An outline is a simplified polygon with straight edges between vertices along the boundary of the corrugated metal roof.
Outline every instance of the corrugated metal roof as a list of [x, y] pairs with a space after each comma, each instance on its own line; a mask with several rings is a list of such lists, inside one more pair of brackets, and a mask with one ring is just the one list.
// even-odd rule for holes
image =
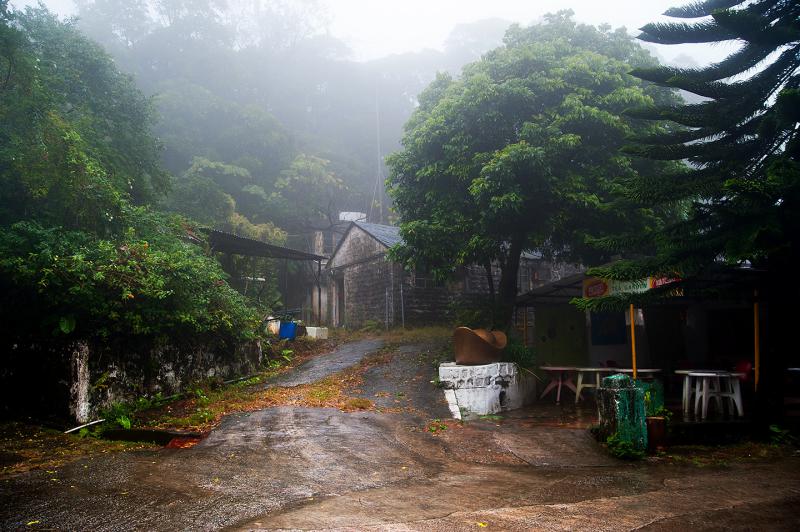
[[278, 258], [284, 258], [294, 260], [303, 260], [322, 261], [327, 259], [326, 257], [284, 247], [278, 246], [261, 241], [218, 230], [202, 228], [207, 232], [211, 248], [215, 251], [235, 254], [247, 256], [252, 256]]
[[398, 243], [402, 242], [398, 227], [385, 225], [362, 222], [352, 222], [357, 226], [372, 236], [382, 244], [388, 248], [393, 246]]

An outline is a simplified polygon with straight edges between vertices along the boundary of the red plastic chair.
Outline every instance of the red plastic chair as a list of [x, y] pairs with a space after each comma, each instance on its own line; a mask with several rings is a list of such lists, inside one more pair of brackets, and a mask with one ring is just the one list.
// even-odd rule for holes
[[749, 380], [751, 373], [753, 369], [753, 365], [751, 361], [745, 360], [741, 360], [735, 364], [734, 369], [735, 372], [744, 374], [743, 376], [739, 377], [740, 381], [745, 382]]

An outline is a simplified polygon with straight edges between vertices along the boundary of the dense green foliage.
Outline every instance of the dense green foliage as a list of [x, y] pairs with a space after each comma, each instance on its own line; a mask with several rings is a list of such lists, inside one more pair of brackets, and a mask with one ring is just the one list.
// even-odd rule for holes
[[9, 332], [3, 339], [12, 344], [22, 340], [44, 341], [54, 337], [91, 339], [111, 335], [149, 337], [204, 333], [215, 334], [222, 339], [241, 339], [255, 334], [256, 315], [227, 283], [219, 264], [189, 239], [198, 238], [184, 219], [155, 211], [150, 204], [166, 192], [168, 180], [160, 166], [158, 145], [150, 133], [153, 112], [151, 104], [117, 68], [107, 54], [68, 24], [62, 23], [42, 8], [12, 14], [4, 1], [0, 3], [0, 71], [4, 72], [0, 89], [0, 318]]
[[513, 27], [506, 35], [506, 44], [465, 68], [460, 80], [443, 74], [420, 95], [420, 105], [406, 127], [402, 150], [389, 158], [391, 192], [400, 215], [405, 246], [394, 250], [395, 256], [412, 266], [427, 266], [444, 276], [458, 264], [499, 262], [502, 273], [499, 289], [499, 323], [507, 323], [515, 297], [519, 259], [522, 250], [537, 250], [558, 258], [596, 263], [609, 258], [586, 244], [590, 238], [632, 227], [658, 227], [661, 221], [654, 211], [641, 208], [618, 193], [634, 176], [658, 171], [664, 164], [640, 161], [617, 152], [630, 135], [659, 132], [659, 126], [624, 117], [622, 113], [630, 107], [674, 101], [670, 92], [629, 77], [630, 65], [652, 65], [655, 61], [623, 31], [575, 24], [569, 11], [548, 16], [544, 23], [526, 28]]
[[204, 256], [197, 246], [181, 241], [177, 236], [184, 229], [177, 219], [169, 219], [141, 208], [131, 208], [125, 216], [133, 225], [124, 233], [103, 240], [85, 232], [43, 227], [35, 222], [20, 222], [0, 232], [0, 270], [3, 288], [4, 324], [22, 335], [30, 334], [44, 338], [62, 334], [84, 337], [119, 335], [168, 335], [178, 341], [181, 334], [215, 332], [231, 338], [252, 336], [255, 329], [255, 317], [238, 294], [225, 283], [224, 275], [216, 261]]
[[623, 460], [642, 460], [645, 456], [645, 452], [637, 447], [630, 441], [615, 433], [607, 438], [606, 442], [609, 453], [614, 457]]
[[607, 276], [634, 279], [653, 274], [680, 274], [688, 278], [718, 261], [734, 265], [744, 261], [774, 269], [777, 278], [795, 268], [800, 257], [800, 135], [800, 5], [789, 0], [727, 1], [708, 1], [669, 10], [666, 15], [686, 19], [699, 19], [694, 23], [648, 24], [639, 39], [666, 44], [739, 40], [742, 44], [738, 50], [719, 63], [693, 69], [660, 67], [636, 69], [634, 75], [664, 86], [682, 89], [706, 98], [705, 102], [689, 105], [661, 105], [639, 110], [633, 116], [677, 123], [667, 134], [640, 136], [628, 152], [655, 160], [684, 161], [689, 164], [672, 173], [639, 176], [628, 190], [630, 196], [654, 206], [687, 205], [685, 219], [653, 232], [626, 235], [605, 241], [608, 249], [624, 250], [644, 239], [655, 243], [655, 253], [647, 260], [625, 262], [597, 272]]

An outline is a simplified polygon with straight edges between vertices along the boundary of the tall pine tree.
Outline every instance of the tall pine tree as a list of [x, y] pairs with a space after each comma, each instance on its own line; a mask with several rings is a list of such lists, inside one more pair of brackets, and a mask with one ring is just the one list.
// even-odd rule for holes
[[682, 89], [706, 98], [702, 103], [655, 107], [631, 113], [638, 118], [673, 121], [670, 133], [641, 138], [628, 151], [652, 159], [686, 162], [678, 174], [642, 176], [631, 182], [630, 194], [652, 205], [681, 205], [687, 210], [683, 221], [651, 234], [633, 235], [605, 242], [621, 251], [643, 239], [657, 242], [658, 254], [649, 260], [626, 262], [598, 273], [620, 277], [640, 277], [647, 274], [677, 272], [688, 277], [720, 261], [735, 265], [745, 260], [770, 272], [760, 292], [767, 305], [768, 326], [761, 389], [770, 393], [779, 391], [783, 371], [796, 349], [791, 333], [800, 293], [795, 277], [800, 260], [800, 86], [800, 4], [795, 0], [708, 0], [669, 10], [664, 15], [689, 21], [644, 25], [640, 40], [661, 44], [739, 42], [741, 47], [721, 62], [697, 69], [666, 67], [639, 68], [633, 72], [637, 77], [664, 86]]

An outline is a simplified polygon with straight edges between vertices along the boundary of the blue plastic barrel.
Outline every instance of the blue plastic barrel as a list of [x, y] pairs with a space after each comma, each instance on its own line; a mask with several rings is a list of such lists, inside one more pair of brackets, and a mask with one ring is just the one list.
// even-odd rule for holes
[[279, 330], [279, 339], [287, 339], [291, 340], [295, 339], [296, 335], [296, 322], [281, 322]]

